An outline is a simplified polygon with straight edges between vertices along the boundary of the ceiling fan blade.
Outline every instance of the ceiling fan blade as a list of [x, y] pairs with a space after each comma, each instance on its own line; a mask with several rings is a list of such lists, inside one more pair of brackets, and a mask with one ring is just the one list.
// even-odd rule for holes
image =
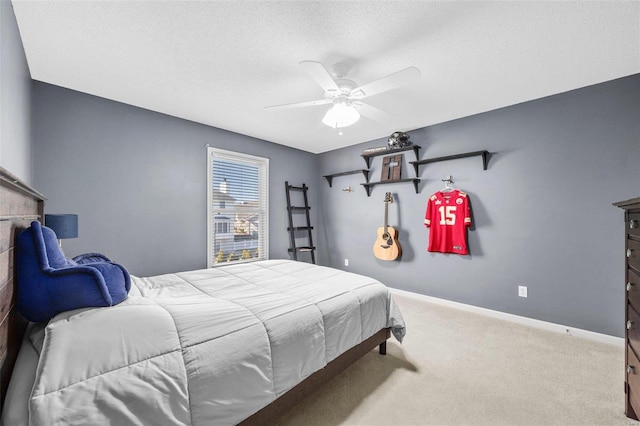
[[299, 64], [309, 75], [325, 92], [339, 94], [340, 90], [336, 83], [328, 72], [321, 63], [314, 61], [301, 61]]
[[357, 99], [361, 99], [388, 91], [400, 87], [416, 82], [420, 79], [421, 73], [419, 69], [415, 67], [409, 67], [402, 70], [358, 87], [354, 89], [350, 92], [349, 96]]
[[279, 110], [295, 108], [302, 107], [322, 105], [328, 104], [334, 102], [330, 99], [323, 99], [321, 100], [317, 100], [304, 102], [294, 103], [287, 104], [275, 105], [264, 107], [265, 110]]
[[379, 122], [387, 122], [391, 120], [393, 116], [384, 111], [365, 103], [361, 102], [355, 102], [351, 104], [353, 104], [357, 109], [361, 115], [372, 120]]

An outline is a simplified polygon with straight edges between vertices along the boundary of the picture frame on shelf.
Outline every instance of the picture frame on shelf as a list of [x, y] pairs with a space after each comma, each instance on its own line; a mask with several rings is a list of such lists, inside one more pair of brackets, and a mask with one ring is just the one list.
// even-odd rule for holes
[[381, 181], [396, 181], [401, 180], [402, 176], [402, 170], [403, 154], [398, 154], [394, 155], [383, 157], [382, 166]]

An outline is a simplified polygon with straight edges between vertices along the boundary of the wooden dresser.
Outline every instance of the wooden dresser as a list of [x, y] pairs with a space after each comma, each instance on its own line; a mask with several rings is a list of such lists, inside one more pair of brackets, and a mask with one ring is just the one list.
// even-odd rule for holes
[[626, 360], [625, 391], [626, 396], [625, 413], [629, 417], [637, 420], [640, 413], [640, 290], [640, 197], [616, 203], [613, 205], [624, 209], [625, 225], [625, 269], [626, 289], [625, 293], [626, 347], [625, 362]]

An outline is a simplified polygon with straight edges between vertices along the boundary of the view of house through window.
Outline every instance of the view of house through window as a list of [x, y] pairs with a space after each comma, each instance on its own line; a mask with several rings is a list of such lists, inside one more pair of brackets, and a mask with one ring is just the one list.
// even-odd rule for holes
[[208, 266], [268, 259], [268, 159], [208, 147]]

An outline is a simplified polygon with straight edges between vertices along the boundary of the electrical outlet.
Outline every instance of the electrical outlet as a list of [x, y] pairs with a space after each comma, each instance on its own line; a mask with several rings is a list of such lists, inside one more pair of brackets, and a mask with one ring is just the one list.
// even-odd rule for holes
[[527, 298], [527, 287], [525, 286], [518, 286], [518, 296], [521, 297]]
[[347, 259], [344, 260], [344, 265], [347, 266], [349, 266], [349, 260]]

